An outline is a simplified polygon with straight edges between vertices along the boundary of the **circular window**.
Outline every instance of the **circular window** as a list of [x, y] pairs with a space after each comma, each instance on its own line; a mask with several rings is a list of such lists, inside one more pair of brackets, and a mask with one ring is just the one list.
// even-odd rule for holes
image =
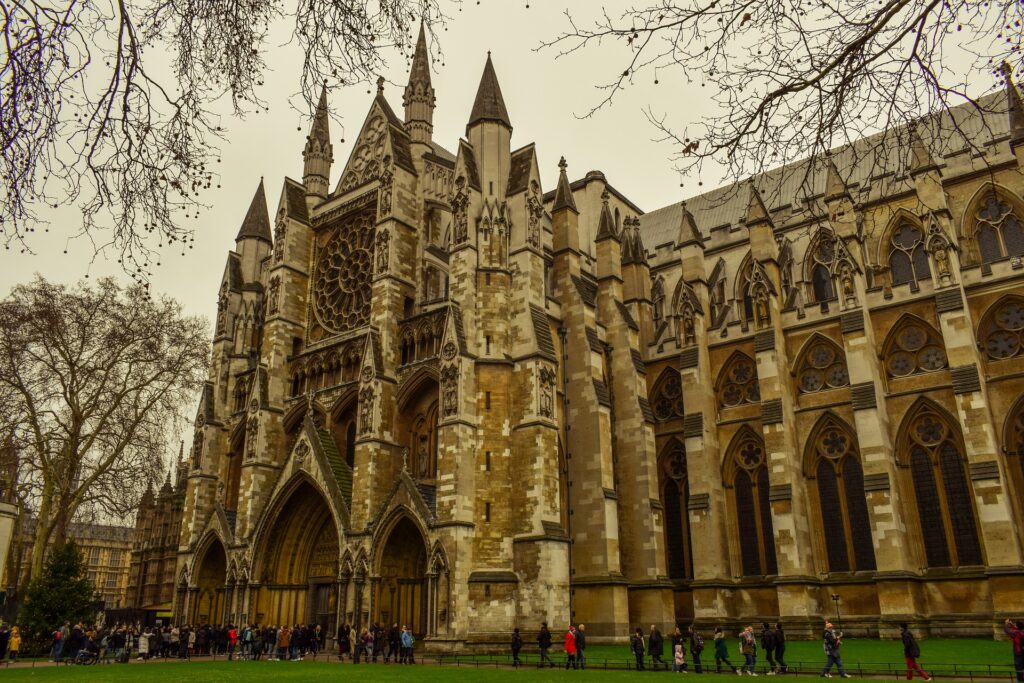
[[826, 373], [826, 381], [830, 387], [840, 387], [849, 385], [849, 375], [846, 366], [840, 363], [836, 363], [829, 367]]
[[367, 212], [350, 219], [343, 224], [319, 251], [313, 283], [314, 309], [319, 320], [324, 327], [333, 332], [342, 332], [369, 323], [372, 268], [372, 251], [374, 235], [372, 228], [372, 218]]
[[914, 356], [906, 351], [898, 351], [890, 356], [887, 363], [890, 373], [895, 376], [905, 376], [911, 374], [914, 370], [916, 366]]
[[824, 384], [824, 376], [822, 372], [815, 368], [809, 368], [802, 373], [800, 385], [802, 390], [809, 393], [820, 390]]
[[946, 355], [943, 349], [937, 345], [928, 345], [918, 353], [918, 365], [922, 368], [926, 370], [932, 371], [941, 369], [946, 366]]
[[1024, 329], [1024, 308], [1015, 302], [1002, 306], [997, 312], [995, 318], [997, 324], [1002, 328], [1008, 330], [1020, 330]]
[[987, 339], [985, 348], [989, 356], [995, 359], [1000, 359], [1009, 358], [1015, 356], [1020, 349], [1020, 338], [1018, 334], [1004, 330], [997, 330], [989, 335]]
[[904, 349], [910, 351], [915, 351], [921, 348], [927, 342], [927, 334], [925, 330], [919, 326], [915, 325], [908, 325], [899, 336], [899, 345]]

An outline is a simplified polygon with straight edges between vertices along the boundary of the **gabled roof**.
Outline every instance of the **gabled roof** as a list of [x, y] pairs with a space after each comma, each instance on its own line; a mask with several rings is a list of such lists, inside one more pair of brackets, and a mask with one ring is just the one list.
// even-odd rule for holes
[[260, 239], [272, 243], [270, 223], [262, 176], [260, 182], [236, 237], [236, 241], [248, 238]]
[[501, 123], [511, 129], [512, 127], [489, 53], [487, 59], [475, 99], [467, 129], [477, 123], [484, 121], [493, 121]]

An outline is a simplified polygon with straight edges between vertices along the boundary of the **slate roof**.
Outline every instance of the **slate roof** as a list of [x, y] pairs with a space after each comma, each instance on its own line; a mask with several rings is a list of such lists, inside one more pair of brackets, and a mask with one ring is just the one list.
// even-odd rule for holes
[[527, 189], [534, 151], [534, 145], [532, 144], [513, 152], [511, 157], [508, 184], [506, 193], [509, 197]]
[[348, 506], [351, 506], [352, 496], [353, 474], [351, 469], [342, 457], [329, 431], [322, 429], [318, 429], [317, 434], [320, 444], [342, 496]]
[[489, 52], [475, 99], [467, 129], [474, 124], [483, 121], [495, 121], [503, 124], [511, 129], [511, 124]]
[[286, 209], [289, 216], [308, 224], [308, 208], [305, 199], [305, 189], [302, 184], [290, 178], [285, 177], [285, 187]]
[[[1010, 132], [1006, 89], [978, 99], [979, 109], [967, 104], [921, 119], [916, 128], [932, 156], [945, 175], [965, 173], [998, 163], [1012, 156], [1006, 141]], [[907, 172], [913, 160], [907, 127], [880, 133], [832, 150], [829, 154], [857, 203], [872, 202], [913, 190], [913, 181]], [[804, 159], [766, 172], [753, 179], [777, 228], [806, 218], [806, 199], [825, 196], [829, 175], [825, 158], [818, 160], [805, 188], [804, 177], [812, 160]], [[686, 207], [692, 214], [699, 230], [707, 237], [714, 228], [742, 226], [748, 205], [749, 193], [747, 183], [736, 183], [687, 199]], [[674, 243], [678, 236], [683, 209], [679, 201], [642, 215], [640, 221], [644, 242], [651, 248]], [[875, 152], [880, 149], [887, 151], [882, 157]]]
[[247, 238], [253, 238], [272, 242], [270, 224], [264, 187], [264, 182], [262, 177], [236, 237], [236, 241]]

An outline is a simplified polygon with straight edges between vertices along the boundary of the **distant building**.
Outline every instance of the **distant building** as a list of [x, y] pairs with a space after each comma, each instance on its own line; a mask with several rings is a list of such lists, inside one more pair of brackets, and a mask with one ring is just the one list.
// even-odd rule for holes
[[177, 480], [173, 488], [169, 474], [158, 494], [154, 495], [152, 488], [147, 489], [141, 501], [135, 528], [136, 542], [131, 552], [130, 571], [127, 594], [129, 607], [139, 609], [165, 611], [171, 610], [174, 594], [174, 584], [178, 545], [184, 505], [186, 465], [179, 463]]
[[[68, 532], [68, 539], [74, 541], [81, 551], [88, 566], [88, 576], [107, 609], [124, 607], [128, 582], [129, 560], [135, 537], [135, 529], [128, 526], [72, 523]], [[22, 594], [31, 563], [35, 539], [36, 518], [28, 518], [11, 547], [11, 557], [6, 568], [3, 586], [15, 589], [15, 594]], [[18, 567], [17, 577], [11, 575], [12, 567]]]

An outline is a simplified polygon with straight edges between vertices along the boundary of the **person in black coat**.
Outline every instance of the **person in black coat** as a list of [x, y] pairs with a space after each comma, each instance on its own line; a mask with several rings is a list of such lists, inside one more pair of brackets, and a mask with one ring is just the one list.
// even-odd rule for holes
[[645, 653], [642, 629], [638, 626], [631, 638], [630, 647], [631, 650], [634, 655], [636, 663], [636, 668], [639, 672], [644, 670], [644, 657]]
[[906, 623], [900, 623], [900, 629], [907, 671], [907, 680], [912, 680], [915, 670], [926, 681], [931, 680], [929, 676], [918, 664], [916, 660], [921, 656], [920, 648], [914, 636]]
[[763, 622], [760, 640], [761, 649], [764, 651], [768, 666], [768, 675], [775, 675], [776, 671], [776, 663], [774, 659], [775, 649], [775, 633], [774, 629], [770, 628], [768, 622]]
[[540, 652], [540, 656], [539, 667], [543, 668], [546, 662], [552, 669], [556, 666], [549, 656], [548, 652], [552, 644], [552, 638], [546, 622], [543, 622], [537, 637], [537, 641]]
[[397, 623], [394, 623], [387, 633], [388, 649], [385, 655], [384, 662], [387, 663], [393, 659], [397, 662], [401, 646], [401, 633]]
[[585, 669], [586, 660], [585, 655], [586, 640], [585, 631], [585, 624], [581, 624], [577, 627], [576, 634], [577, 660], [580, 670]]
[[664, 652], [664, 639], [660, 631], [656, 626], [651, 624], [648, 646], [648, 653], [652, 660], [652, 669], [656, 670], [659, 664], [666, 669], [670, 668], [662, 659]]
[[522, 639], [519, 628], [514, 628], [511, 641], [511, 648], [514, 668], [518, 668], [521, 666], [520, 653], [522, 646]]
[[786, 643], [785, 634], [781, 623], [776, 623], [774, 635], [774, 658], [777, 665], [779, 674], [784, 674], [788, 673], [788, 666], [784, 659]]

